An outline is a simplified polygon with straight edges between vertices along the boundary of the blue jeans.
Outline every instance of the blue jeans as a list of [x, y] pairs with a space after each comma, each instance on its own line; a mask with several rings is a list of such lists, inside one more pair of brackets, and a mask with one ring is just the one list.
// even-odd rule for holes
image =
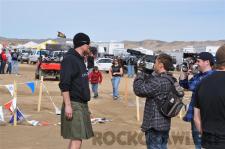
[[113, 75], [112, 79], [113, 93], [113, 97], [119, 97], [119, 92], [118, 91], [120, 80], [121, 77], [118, 76], [114, 77]]
[[128, 65], [127, 67], [127, 71], [128, 77], [133, 77], [134, 73], [134, 65]]
[[169, 136], [169, 131], [159, 131], [151, 129], [145, 132], [146, 141], [147, 149], [167, 149], [167, 145]]
[[1, 67], [0, 74], [4, 74], [5, 72], [5, 68], [6, 62], [4, 61], [1, 62]]
[[94, 93], [94, 96], [98, 95], [98, 84], [91, 84], [92, 88], [92, 92]]
[[191, 122], [192, 133], [193, 141], [195, 145], [195, 149], [201, 149], [201, 135], [197, 129], [193, 120]]
[[19, 69], [19, 65], [18, 61], [16, 61], [12, 60], [12, 73], [14, 74], [18, 74]]
[[12, 67], [11, 63], [8, 63], [8, 65], [6, 73], [12, 74], [11, 73]]

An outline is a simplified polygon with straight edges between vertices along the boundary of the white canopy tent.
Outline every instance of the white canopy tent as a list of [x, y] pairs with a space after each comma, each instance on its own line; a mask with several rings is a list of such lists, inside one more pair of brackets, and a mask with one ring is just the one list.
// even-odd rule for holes
[[23, 47], [26, 48], [30, 48], [39, 44], [32, 41], [29, 42], [24, 44]]

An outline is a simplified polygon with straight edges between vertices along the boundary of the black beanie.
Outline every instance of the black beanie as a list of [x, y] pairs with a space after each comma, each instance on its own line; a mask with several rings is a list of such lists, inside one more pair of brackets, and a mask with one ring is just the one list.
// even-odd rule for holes
[[85, 44], [89, 45], [90, 44], [90, 40], [89, 36], [83, 33], [78, 33], [74, 36], [73, 40], [74, 48], [77, 48]]

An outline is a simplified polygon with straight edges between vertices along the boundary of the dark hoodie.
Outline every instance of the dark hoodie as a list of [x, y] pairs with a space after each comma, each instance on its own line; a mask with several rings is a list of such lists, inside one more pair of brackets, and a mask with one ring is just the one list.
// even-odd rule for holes
[[77, 52], [73, 49], [70, 49], [65, 56], [61, 64], [60, 80], [59, 87], [63, 93], [64, 92], [69, 91], [71, 101], [82, 102], [86, 102], [90, 100], [90, 92], [89, 88], [88, 75], [86, 67], [84, 62], [84, 58]]

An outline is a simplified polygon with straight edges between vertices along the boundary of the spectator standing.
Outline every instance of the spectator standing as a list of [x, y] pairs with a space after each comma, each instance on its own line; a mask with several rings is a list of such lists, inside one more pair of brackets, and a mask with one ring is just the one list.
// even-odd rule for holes
[[17, 49], [14, 49], [14, 52], [11, 53], [12, 57], [12, 72], [13, 74], [17, 74], [18, 76], [19, 72], [18, 74], [19, 69], [19, 65], [18, 61], [19, 53], [18, 54]]
[[195, 124], [198, 130], [202, 135], [202, 147], [206, 149], [225, 149], [225, 90], [224, 92], [225, 86], [225, 45], [224, 45], [218, 49], [216, 53], [216, 71], [214, 72], [209, 76], [202, 80], [196, 90], [194, 106], [194, 118]]
[[193, 117], [194, 117], [194, 104], [196, 89], [198, 85], [201, 81], [204, 78], [213, 73], [212, 68], [214, 61], [213, 55], [207, 52], [201, 52], [197, 57], [197, 62], [198, 68], [200, 72], [192, 77], [189, 81], [188, 77], [189, 73], [187, 72], [182, 72], [180, 77], [180, 81], [179, 82], [182, 87], [191, 91], [192, 91], [192, 95], [190, 104], [189, 104], [187, 112], [183, 119], [184, 121], [189, 122], [191, 123], [192, 135], [195, 146], [196, 149], [201, 149], [201, 135], [199, 131], [197, 129], [195, 125]]
[[10, 49], [6, 55], [7, 59], [7, 63], [8, 65], [6, 73], [7, 73], [11, 74], [12, 66], [11, 62], [12, 63], [11, 51]]
[[87, 63], [88, 73], [91, 73], [94, 67], [94, 57], [92, 52], [91, 51], [87, 58]]
[[118, 92], [120, 80], [123, 74], [123, 69], [121, 65], [121, 63], [119, 63], [118, 59], [114, 59], [111, 67], [109, 71], [110, 77], [112, 82], [113, 92], [113, 99], [115, 100], [119, 98], [119, 90]]
[[144, 116], [142, 126], [141, 125], [142, 130], [145, 134], [147, 149], [167, 149], [167, 145], [168, 141], [170, 128], [171, 124], [171, 118], [164, 116], [159, 109], [159, 105], [161, 105], [166, 101], [170, 91], [171, 91], [172, 84], [171, 83], [166, 77], [170, 77], [170, 78], [175, 80], [176, 79], [171, 76], [173, 75], [168, 72], [171, 68], [172, 66], [172, 57], [166, 54], [160, 54], [157, 58], [154, 65], [154, 72], [151, 74], [142, 73], [138, 74], [134, 81], [133, 86], [134, 91], [137, 96], [142, 97], [146, 97], [146, 99], [144, 111]]
[[0, 74], [4, 74], [5, 72], [5, 67], [7, 62], [6, 49], [3, 49], [1, 55], [1, 67]]

